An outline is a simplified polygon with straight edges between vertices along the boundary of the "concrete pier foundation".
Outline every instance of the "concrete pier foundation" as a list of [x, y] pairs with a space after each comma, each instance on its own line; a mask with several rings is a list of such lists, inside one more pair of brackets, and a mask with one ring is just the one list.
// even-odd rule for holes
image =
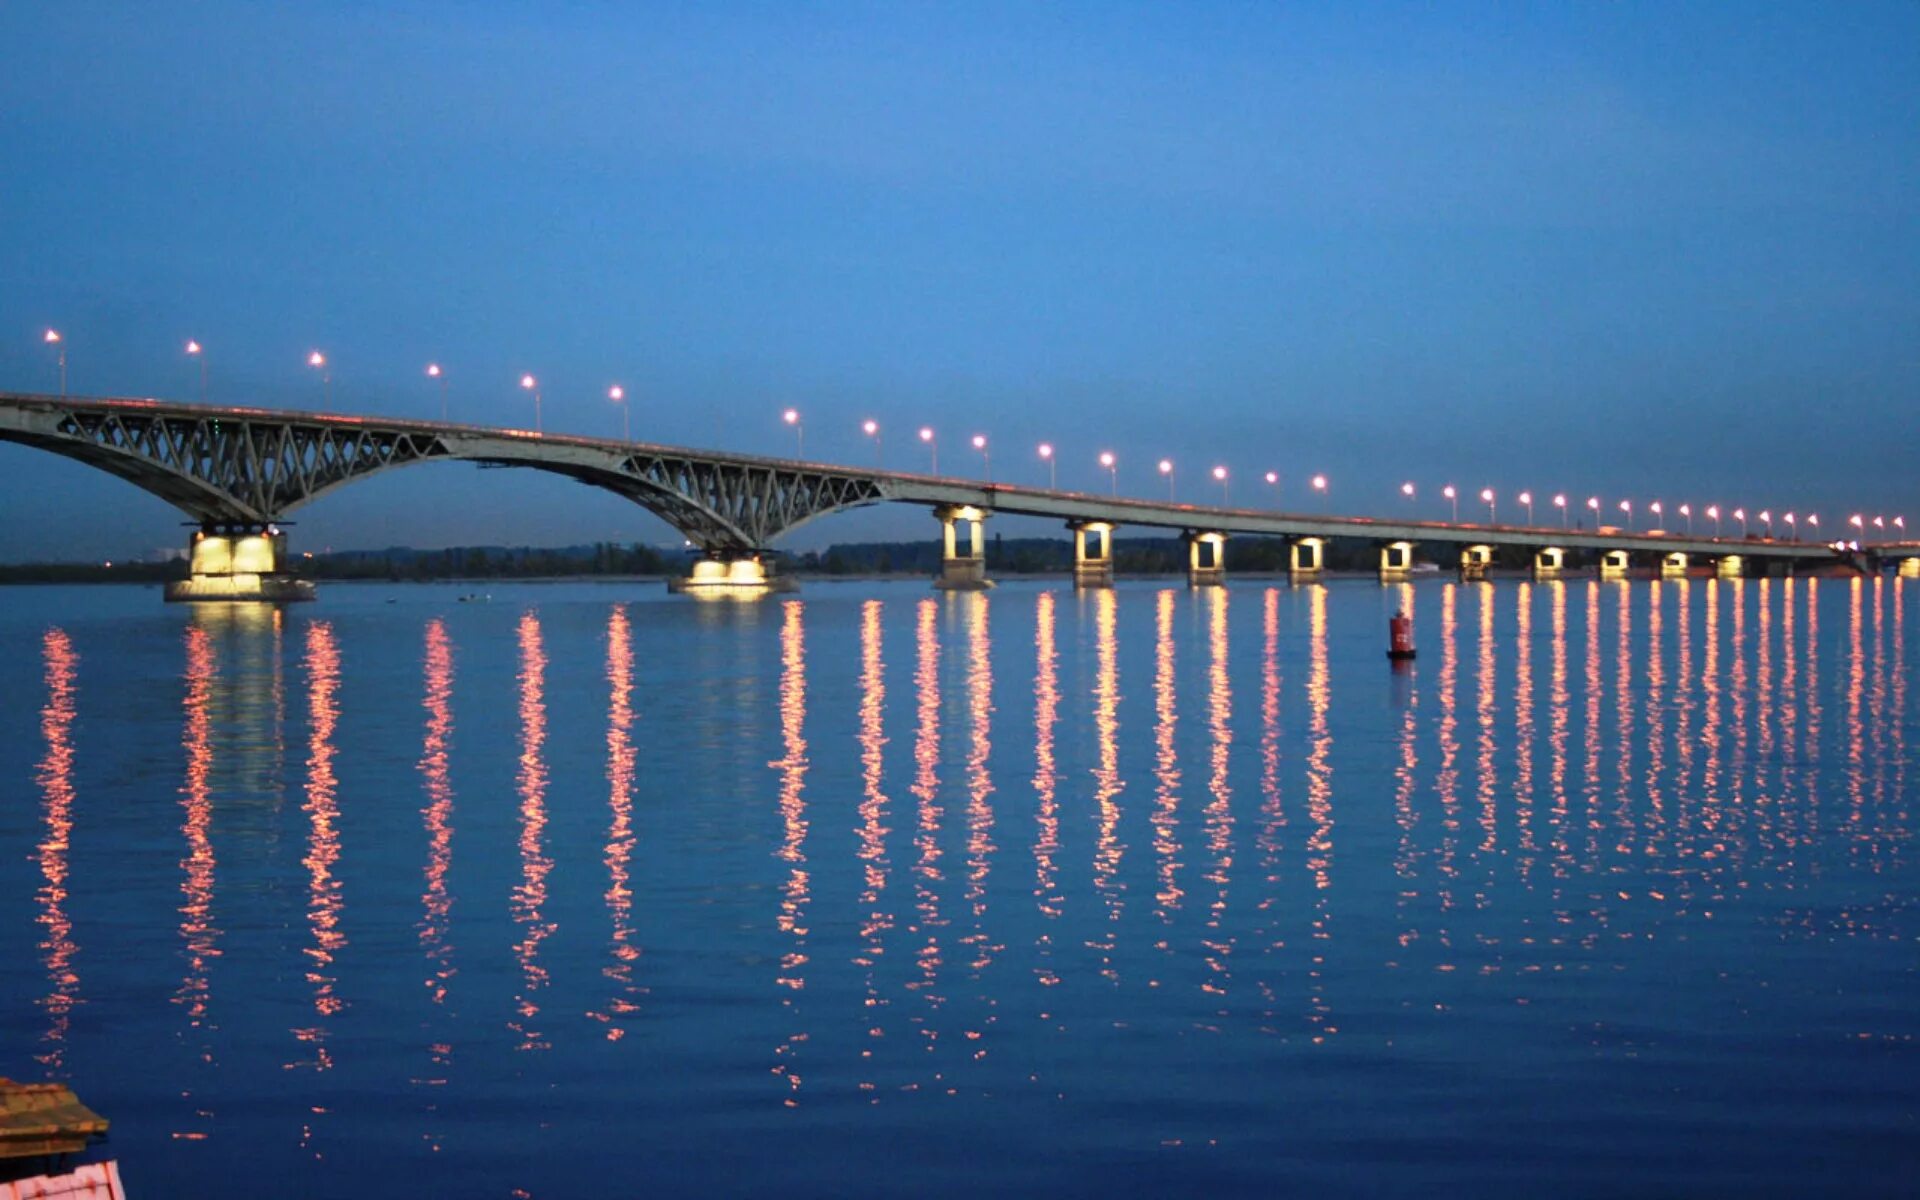
[[1726, 555], [1720, 559], [1716, 565], [1716, 577], [1729, 579], [1740, 578], [1745, 574], [1746, 563], [1741, 555]]
[[163, 594], [168, 602], [235, 601], [283, 602], [315, 599], [315, 586], [311, 581], [298, 579], [282, 569], [285, 561], [285, 534], [275, 525], [241, 525], [208, 523], [195, 530], [190, 543], [189, 578], [168, 583]]
[[1897, 573], [1900, 578], [1913, 579], [1920, 579], [1920, 557], [1909, 557], [1899, 560]]
[[1625, 550], [1606, 550], [1601, 556], [1599, 568], [1600, 578], [1615, 580], [1628, 578], [1631, 570], [1631, 560], [1629, 552]]
[[[952, 506], [936, 509], [934, 515], [942, 524], [943, 552], [941, 573], [934, 581], [933, 587], [943, 590], [983, 590], [995, 586], [986, 574], [982, 534], [985, 514], [981, 509], [970, 506]], [[967, 549], [962, 553], [958, 543], [957, 528], [963, 524], [968, 528]]]
[[1100, 521], [1068, 522], [1068, 528], [1072, 533], [1075, 547], [1074, 582], [1077, 588], [1109, 588], [1113, 586], [1114, 576], [1112, 553], [1112, 524]]
[[1541, 547], [1534, 553], [1532, 569], [1533, 578], [1537, 580], [1559, 579], [1565, 571], [1566, 551], [1559, 547]]
[[1405, 540], [1382, 544], [1379, 549], [1379, 578], [1384, 584], [1407, 580], [1412, 570], [1414, 544]]
[[1674, 551], [1663, 556], [1661, 563], [1661, 577], [1666, 578], [1672, 578], [1683, 577], [1687, 574], [1689, 562], [1688, 557], [1684, 552]]
[[1308, 582], [1317, 581], [1323, 576], [1325, 542], [1323, 538], [1309, 536], [1296, 539], [1290, 545], [1290, 579], [1295, 582]]
[[796, 591], [799, 585], [793, 579], [772, 573], [758, 554], [732, 556], [714, 555], [694, 563], [688, 576], [670, 579], [667, 586], [670, 592], [702, 597], [753, 598], [769, 594]]
[[1474, 544], [1462, 548], [1459, 563], [1459, 576], [1462, 581], [1472, 581], [1485, 580], [1488, 576], [1492, 563], [1492, 547], [1482, 544]]
[[1224, 558], [1225, 534], [1213, 532], [1196, 532], [1183, 535], [1189, 550], [1189, 585], [1195, 587], [1224, 585], [1226, 577]]

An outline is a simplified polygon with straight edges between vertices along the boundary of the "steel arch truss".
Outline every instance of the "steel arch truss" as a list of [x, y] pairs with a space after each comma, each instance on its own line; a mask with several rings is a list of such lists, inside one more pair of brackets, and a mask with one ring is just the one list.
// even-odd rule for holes
[[874, 479], [825, 471], [758, 463], [729, 462], [683, 454], [649, 453], [626, 456], [622, 469], [649, 493], [649, 498], [640, 498], [706, 550], [761, 550], [782, 534], [815, 517], [885, 499], [880, 484]]

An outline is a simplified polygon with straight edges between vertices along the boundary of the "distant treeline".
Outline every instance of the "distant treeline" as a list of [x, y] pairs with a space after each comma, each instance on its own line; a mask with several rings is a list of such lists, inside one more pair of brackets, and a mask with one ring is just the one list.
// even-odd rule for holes
[[[643, 545], [603, 542], [555, 548], [480, 546], [424, 550], [403, 547], [297, 555], [287, 566], [293, 574], [318, 580], [420, 581], [467, 578], [527, 578], [672, 575], [686, 572], [692, 555]], [[801, 575], [936, 574], [940, 565], [940, 545], [932, 538], [923, 541], [835, 544], [826, 549], [781, 556], [779, 569]], [[0, 564], [0, 583], [161, 582], [186, 576], [185, 560], [157, 563], [58, 563]], [[987, 546], [988, 568], [992, 575], [1068, 573], [1074, 560], [1070, 539], [993, 537]], [[1123, 575], [1168, 575], [1183, 572], [1188, 565], [1188, 549], [1179, 538], [1118, 537], [1112, 542], [1116, 572]], [[1282, 539], [1242, 537], [1227, 542], [1227, 566], [1230, 572], [1280, 572], [1289, 566], [1289, 545]], [[1327, 547], [1326, 566], [1334, 570], [1373, 570], [1379, 554], [1371, 543], [1338, 540]], [[1519, 568], [1531, 562], [1524, 547], [1498, 547], [1495, 565]]]

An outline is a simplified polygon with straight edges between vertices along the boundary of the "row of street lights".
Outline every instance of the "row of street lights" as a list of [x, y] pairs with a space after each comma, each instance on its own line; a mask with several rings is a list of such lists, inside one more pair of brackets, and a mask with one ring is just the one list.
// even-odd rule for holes
[[[331, 364], [325, 353], [315, 348], [306, 358], [307, 366], [319, 372], [323, 391], [323, 411], [331, 409]], [[55, 349], [62, 397], [67, 394], [67, 342], [58, 330], [47, 328], [42, 341]], [[199, 363], [202, 404], [208, 399], [208, 359], [204, 345], [195, 338], [185, 342], [185, 354]], [[1904, 534], [1904, 516], [1865, 518], [1858, 512], [1847, 520], [1862, 535], [1869, 523], [1882, 532], [1890, 526]], [[425, 376], [439, 384], [442, 422], [450, 419], [446, 372], [437, 361], [426, 365]], [[631, 441], [630, 413], [624, 388], [616, 383], [608, 388], [608, 400], [621, 407], [623, 440]], [[520, 377], [520, 387], [533, 395], [536, 432], [542, 432], [542, 397], [537, 377], [527, 372]], [[804, 459], [804, 422], [798, 409], [788, 408], [782, 414], [783, 421], [795, 431], [796, 456]], [[1057, 491], [1057, 459], [1054, 445], [1042, 441], [1037, 447], [1037, 456], [1048, 465], [1048, 487]], [[930, 473], [938, 475], [938, 440], [932, 427], [920, 427], [917, 437], [928, 449]], [[990, 446], [984, 433], [971, 436], [971, 447], [981, 455], [983, 478], [992, 481]], [[881, 427], [875, 419], [865, 419], [860, 426], [862, 433], [873, 440], [876, 466], [882, 465]], [[1230, 475], [1227, 467], [1216, 464], [1209, 473], [1221, 489], [1222, 506], [1231, 506]], [[1096, 461], [1109, 473], [1111, 493], [1118, 494], [1117, 456], [1104, 450]], [[1169, 502], [1175, 501], [1175, 464], [1165, 457], [1156, 464], [1167, 484]], [[1459, 523], [1459, 491], [1452, 483], [1441, 487], [1441, 496], [1449, 502], [1452, 523]], [[1478, 499], [1488, 507], [1488, 524], [1497, 523], [1497, 497], [1493, 488], [1482, 488]], [[1551, 504], [1560, 511], [1563, 529], [1569, 525], [1569, 498], [1562, 492], [1551, 497]], [[1534, 494], [1523, 490], [1514, 497], [1526, 509], [1528, 526], [1534, 525]], [[1726, 515], [1740, 523], [1743, 538], [1749, 533], [1749, 514], [1744, 507], [1734, 507]], [[1716, 539], [1721, 534], [1722, 508], [1711, 504], [1701, 514], [1713, 522]], [[1630, 533], [1634, 528], [1635, 508], [1630, 498], [1617, 501]], [[1312, 475], [1309, 486], [1324, 500], [1330, 487], [1326, 475]], [[1797, 537], [1802, 518], [1791, 510], [1779, 518]], [[1773, 537], [1774, 517], [1770, 509], [1752, 514]], [[1683, 502], [1675, 510], [1692, 533], [1693, 507]], [[1585, 503], [1598, 525], [1602, 508], [1600, 497], [1588, 497]], [[1818, 535], [1819, 515], [1810, 513], [1804, 515], [1804, 524]], [[1400, 486], [1403, 497], [1414, 500], [1417, 486], [1409, 480]], [[1645, 510], [1656, 519], [1664, 515], [1662, 502], [1655, 500]], [[1263, 477], [1268, 486], [1279, 487], [1280, 473], [1268, 470]]]

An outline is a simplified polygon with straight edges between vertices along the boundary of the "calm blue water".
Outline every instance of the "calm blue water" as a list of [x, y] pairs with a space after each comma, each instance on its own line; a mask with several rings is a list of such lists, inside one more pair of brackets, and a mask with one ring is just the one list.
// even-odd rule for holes
[[[1915, 583], [1836, 580], [1282, 587], [1244, 579], [1222, 593], [1137, 584], [1089, 595], [1011, 583], [988, 595], [935, 595], [919, 584], [819, 584], [794, 599], [704, 605], [635, 585], [492, 585], [490, 603], [456, 603], [460, 588], [327, 585], [320, 603], [288, 609], [166, 607], [147, 589], [5, 589], [0, 598], [0, 1073], [67, 1080], [113, 1121], [111, 1147], [136, 1198], [243, 1195], [482, 1196], [973, 1194], [1911, 1194], [1920, 1178], [1920, 921], [1910, 784]], [[1385, 663], [1385, 616], [1411, 602], [1422, 656], [1406, 674]]]

